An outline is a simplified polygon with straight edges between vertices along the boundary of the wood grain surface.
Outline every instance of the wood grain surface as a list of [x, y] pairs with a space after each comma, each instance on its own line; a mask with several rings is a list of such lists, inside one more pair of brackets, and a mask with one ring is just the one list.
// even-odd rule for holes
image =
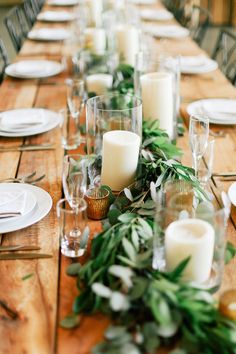
[[[73, 301], [77, 293], [75, 279], [68, 277], [65, 272], [66, 268], [72, 261], [60, 255], [59, 248], [58, 228], [55, 210], [55, 205], [61, 196], [61, 180], [62, 160], [64, 153], [60, 146], [60, 132], [58, 127], [51, 131], [46, 133], [27, 138], [0, 138], [0, 144], [7, 146], [13, 144], [17, 145], [23, 142], [37, 143], [52, 142], [56, 144], [56, 149], [45, 152], [8, 152], [0, 153], [0, 179], [8, 177], [21, 176], [36, 170], [38, 175], [46, 173], [46, 178], [40, 182], [39, 186], [49, 192], [53, 199], [53, 207], [49, 215], [39, 222], [32, 226], [18, 231], [0, 236], [0, 245], [17, 244], [37, 245], [41, 247], [41, 252], [52, 254], [52, 259], [34, 260], [0, 261], [0, 299], [16, 312], [16, 317], [12, 318], [0, 305], [0, 354], [89, 354], [93, 345], [102, 340], [104, 330], [109, 324], [109, 319], [100, 314], [92, 316], [83, 316], [80, 327], [73, 330], [60, 329], [59, 322], [67, 314], [71, 312]], [[43, 107], [57, 111], [66, 105], [65, 80], [71, 73], [67, 71], [54, 77], [40, 80], [21, 80], [7, 77], [0, 88], [0, 111], [17, 108]], [[236, 90], [225, 78], [221, 72], [218, 70], [211, 73], [202, 75], [182, 75], [181, 82], [181, 114], [188, 126], [187, 104], [197, 99], [216, 97], [223, 97], [236, 98]], [[215, 163], [214, 168], [215, 172], [226, 171], [235, 171], [236, 165], [236, 135], [235, 126], [210, 126], [214, 130], [224, 129], [227, 136], [216, 139]], [[48, 59], [60, 61], [65, 53], [62, 42], [52, 43], [26, 40], [16, 60], [27, 59]], [[167, 52], [173, 55], [190, 55], [201, 54], [202, 50], [190, 38], [178, 39], [151, 40], [157, 52]], [[224, 281], [220, 291], [230, 288], [236, 283], [236, 258], [225, 269]], [[191, 165], [191, 157], [188, 141], [187, 130], [183, 137], [179, 138], [178, 145], [185, 151], [181, 162]], [[235, 231], [236, 219], [236, 210], [233, 206], [228, 231], [228, 239], [236, 245]], [[222, 182], [218, 177], [214, 181], [218, 191], [227, 190], [231, 182]], [[92, 222], [91, 227], [92, 233], [98, 232], [101, 227], [100, 223]], [[54, 27], [57, 25], [39, 22], [34, 27]], [[51, 8], [45, 4], [43, 11]], [[26, 275], [31, 275], [28, 279], [23, 280]], [[155, 7], [162, 8], [159, 2]], [[169, 351], [163, 350], [163, 354]]]

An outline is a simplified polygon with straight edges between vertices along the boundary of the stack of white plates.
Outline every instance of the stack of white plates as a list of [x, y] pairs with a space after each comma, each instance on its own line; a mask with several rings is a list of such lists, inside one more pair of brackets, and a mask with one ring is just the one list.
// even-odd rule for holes
[[199, 56], [181, 56], [180, 60], [180, 64], [181, 72], [184, 74], [202, 74], [210, 72], [215, 70], [219, 67], [218, 66], [217, 62], [202, 55], [197, 55]]
[[64, 22], [71, 21], [75, 19], [75, 15], [71, 12], [63, 11], [46, 11], [39, 14], [38, 13], [37, 20], [41, 21], [50, 22]]
[[59, 41], [67, 39], [71, 36], [71, 32], [69, 30], [61, 28], [38, 28], [40, 29], [35, 29], [29, 32], [28, 34], [28, 38], [32, 40], [49, 41]]
[[58, 74], [62, 72], [63, 70], [63, 65], [60, 63], [55, 61], [41, 60], [24, 60], [11, 64], [6, 67], [5, 71], [7, 75], [17, 78], [30, 79], [39, 78], [43, 78], [53, 76]]
[[50, 130], [56, 127], [60, 123], [61, 119], [59, 114], [49, 110], [37, 108], [33, 108], [31, 109], [18, 109], [2, 112], [1, 111], [0, 118], [0, 136], [15, 137], [20, 137], [33, 135], [42, 133]]
[[6, 233], [15, 231], [26, 227], [32, 225], [40, 220], [48, 214], [52, 206], [52, 198], [47, 192], [40, 188], [29, 184], [0, 183], [0, 233]]
[[141, 9], [140, 14], [140, 15], [143, 20], [158, 21], [167, 21], [172, 19], [173, 18], [173, 14], [170, 12], [164, 9], [156, 10], [158, 9], [154, 9], [144, 8], [146, 9]]
[[163, 25], [161, 26], [149, 24], [145, 24], [143, 27], [144, 31], [156, 37], [169, 38], [174, 38], [178, 39], [179, 38], [183, 38], [189, 35], [189, 30], [183, 27], [175, 25]]
[[187, 108], [188, 115], [204, 115], [208, 117], [211, 123], [218, 124], [229, 125], [236, 124], [236, 100], [232, 99], [203, 99], [190, 103]]

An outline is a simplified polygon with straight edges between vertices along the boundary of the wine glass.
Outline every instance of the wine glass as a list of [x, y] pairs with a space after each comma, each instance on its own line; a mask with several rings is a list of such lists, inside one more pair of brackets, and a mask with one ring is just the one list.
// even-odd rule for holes
[[65, 196], [71, 207], [73, 209], [77, 208], [82, 197], [83, 198], [87, 189], [87, 166], [86, 159], [81, 155], [67, 155], [64, 157], [63, 168], [62, 180], [63, 188]]
[[196, 176], [198, 177], [198, 168], [199, 162], [206, 150], [208, 141], [209, 131], [209, 120], [207, 117], [198, 115], [192, 115], [190, 118], [189, 133], [189, 137], [190, 145], [192, 153], [193, 163], [195, 171]]
[[75, 119], [79, 119], [81, 113], [84, 107], [85, 101], [85, 94], [84, 81], [79, 79], [68, 79], [67, 82], [67, 103], [72, 116]]

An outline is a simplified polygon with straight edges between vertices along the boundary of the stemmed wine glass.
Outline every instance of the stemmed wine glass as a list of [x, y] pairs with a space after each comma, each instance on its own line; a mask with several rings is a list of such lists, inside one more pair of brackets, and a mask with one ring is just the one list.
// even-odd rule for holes
[[196, 176], [198, 177], [198, 167], [200, 159], [202, 158], [206, 150], [208, 141], [209, 131], [209, 120], [207, 117], [198, 115], [192, 115], [190, 118], [189, 133], [189, 138], [191, 150], [192, 151], [193, 163], [195, 171]]
[[85, 104], [85, 88], [84, 81], [79, 79], [69, 79], [66, 81], [67, 85], [67, 102], [69, 110], [71, 114], [72, 118], [76, 120], [78, 128], [78, 132], [80, 128], [80, 117]]
[[[87, 163], [85, 158], [81, 155], [67, 155], [64, 157], [63, 166], [62, 181], [64, 193], [67, 200], [71, 208], [76, 211], [80, 208], [81, 201], [85, 194], [87, 189]], [[81, 233], [78, 223], [73, 231], [73, 237], [79, 237]]]

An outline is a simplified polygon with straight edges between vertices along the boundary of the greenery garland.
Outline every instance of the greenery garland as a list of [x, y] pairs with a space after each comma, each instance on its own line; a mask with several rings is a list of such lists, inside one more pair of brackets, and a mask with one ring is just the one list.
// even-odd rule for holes
[[[102, 232], [95, 237], [92, 242], [90, 259], [86, 264], [82, 265], [78, 263], [71, 264], [66, 271], [68, 275], [77, 276], [77, 285], [79, 293], [74, 302], [72, 315], [66, 317], [61, 323], [62, 327], [69, 328], [79, 325], [81, 313], [91, 314], [98, 311], [109, 315], [113, 323], [104, 334], [105, 341], [93, 349], [93, 354], [126, 354], [155, 353], [160, 346], [175, 347], [175, 351], [170, 349], [169, 353], [174, 354], [200, 353], [205, 354], [236, 354], [236, 323], [224, 317], [218, 310], [215, 302], [209, 293], [192, 287], [188, 284], [181, 282], [181, 274], [187, 263], [188, 259], [183, 262], [172, 272], [166, 273], [152, 269], [152, 242], [155, 224], [153, 220], [155, 192], [167, 179], [180, 179], [191, 181], [199, 198], [204, 196], [192, 169], [181, 164], [176, 158], [181, 155], [181, 151], [169, 141], [167, 134], [158, 128], [157, 122], [143, 122], [143, 140], [140, 160], [135, 183], [123, 191], [117, 198], [113, 198], [108, 217], [109, 221], [104, 223]], [[125, 67], [122, 72], [123, 80], [117, 83], [115, 89], [121, 91], [130, 89], [130, 73], [124, 72]], [[227, 255], [228, 261], [235, 255], [235, 248], [230, 244]]]

